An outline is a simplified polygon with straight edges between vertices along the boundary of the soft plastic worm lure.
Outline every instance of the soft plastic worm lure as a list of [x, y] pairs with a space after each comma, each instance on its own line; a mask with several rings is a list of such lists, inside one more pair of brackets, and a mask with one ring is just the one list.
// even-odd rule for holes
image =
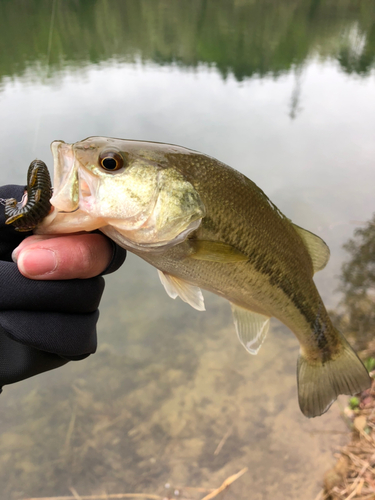
[[13, 225], [17, 231], [24, 232], [33, 230], [48, 214], [51, 209], [50, 199], [52, 195], [52, 188], [51, 181], [48, 169], [45, 163], [40, 160], [34, 160], [30, 165], [28, 170], [26, 192], [22, 200], [19, 203], [15, 198], [11, 198], [4, 200], [5, 208], [5, 214], [7, 218], [5, 223]]

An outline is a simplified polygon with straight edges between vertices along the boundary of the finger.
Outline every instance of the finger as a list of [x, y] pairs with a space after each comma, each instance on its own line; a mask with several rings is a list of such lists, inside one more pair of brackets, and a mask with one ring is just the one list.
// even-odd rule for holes
[[18, 246], [13, 250], [12, 254], [12, 258], [14, 262], [17, 262], [18, 256], [21, 251], [27, 247], [36, 243], [36, 242], [40, 242], [46, 240], [62, 237], [73, 236], [75, 236], [79, 234], [88, 234], [86, 233], [74, 233], [74, 235], [72, 234], [48, 235], [33, 235], [26, 238], [22, 240]]
[[62, 235], [58, 237], [32, 236], [24, 240], [13, 253], [13, 258], [17, 263], [19, 270], [25, 277], [38, 280], [58, 280], [95, 277], [104, 271], [111, 261], [113, 251], [111, 243], [104, 235], [94, 233], [86, 234]]

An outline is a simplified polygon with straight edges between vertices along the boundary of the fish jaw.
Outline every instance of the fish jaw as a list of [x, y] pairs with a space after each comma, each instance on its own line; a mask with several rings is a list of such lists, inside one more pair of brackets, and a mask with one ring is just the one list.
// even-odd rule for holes
[[54, 191], [51, 202], [58, 212], [72, 212], [78, 209], [79, 205], [79, 183], [77, 167], [74, 160], [74, 152], [71, 144], [67, 144], [63, 141], [54, 141], [51, 145], [51, 150], [53, 155], [54, 165]]
[[38, 227], [35, 233], [42, 234], [48, 234], [71, 233], [81, 231], [91, 231], [105, 225], [105, 221], [98, 217], [95, 212], [93, 203], [94, 199], [93, 195], [97, 187], [95, 177], [82, 174], [79, 163], [75, 157], [74, 145], [65, 143], [64, 141], [54, 141], [51, 145], [54, 163], [54, 188], [53, 195], [50, 201], [53, 208], [52, 212], [48, 215]]

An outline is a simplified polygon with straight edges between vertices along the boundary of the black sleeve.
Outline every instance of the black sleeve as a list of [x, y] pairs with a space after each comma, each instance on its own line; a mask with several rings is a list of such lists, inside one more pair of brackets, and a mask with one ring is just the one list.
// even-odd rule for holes
[[[13, 250], [26, 237], [33, 233], [19, 233], [5, 223], [4, 207], [0, 205], [0, 388], [6, 384], [10, 384], [48, 370], [61, 366], [71, 360], [82, 359], [95, 352], [97, 344], [96, 331], [96, 324], [99, 316], [98, 307], [104, 288], [104, 278], [98, 277], [82, 280], [36, 281], [25, 278], [19, 272], [16, 264], [12, 262], [11, 255]], [[113, 272], [121, 265], [125, 258], [126, 252], [113, 243], [113, 258], [105, 273]], [[20, 186], [0, 186], [0, 199], [13, 197], [20, 200], [25, 189]]]

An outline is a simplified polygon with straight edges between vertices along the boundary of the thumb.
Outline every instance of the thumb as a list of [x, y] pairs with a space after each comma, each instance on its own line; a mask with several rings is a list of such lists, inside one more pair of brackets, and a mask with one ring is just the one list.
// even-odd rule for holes
[[98, 275], [104, 271], [111, 261], [113, 250], [112, 245], [104, 235], [93, 233], [82, 233], [57, 236], [40, 235], [27, 238], [13, 251], [12, 258], [17, 264], [21, 274], [28, 278], [38, 280], [62, 280], [80, 278], [90, 278]]

